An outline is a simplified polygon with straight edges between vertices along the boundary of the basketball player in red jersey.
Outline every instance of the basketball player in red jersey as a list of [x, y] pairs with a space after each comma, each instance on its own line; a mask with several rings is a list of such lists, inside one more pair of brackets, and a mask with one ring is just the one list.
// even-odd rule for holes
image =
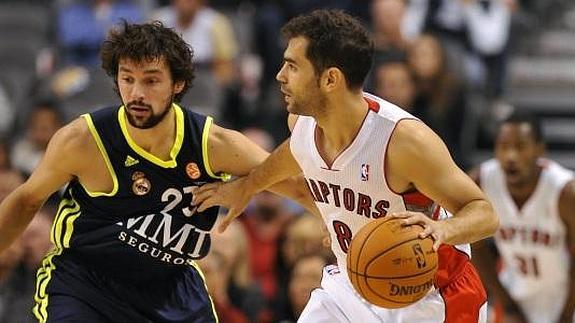
[[[195, 191], [193, 203], [201, 210], [216, 204], [227, 206], [230, 210], [220, 229], [222, 229], [244, 209], [252, 195], [283, 179], [302, 172], [329, 231], [339, 266], [329, 266], [324, 270], [321, 289], [315, 289], [298, 322], [486, 322], [486, 294], [478, 275], [469, 260], [469, 243], [491, 236], [498, 227], [498, 219], [480, 189], [453, 161], [444, 143], [430, 128], [400, 108], [375, 96], [362, 92], [362, 86], [372, 62], [373, 45], [368, 33], [357, 20], [340, 11], [320, 10], [293, 19], [282, 29], [289, 42], [284, 54], [284, 63], [277, 76], [290, 114], [291, 137], [274, 151], [265, 162], [246, 176], [226, 185], [206, 185]], [[434, 288], [422, 299], [404, 308], [391, 310], [370, 304], [355, 293], [346, 272], [346, 253], [354, 234], [367, 223], [383, 217], [403, 219], [405, 225], [422, 224], [425, 228], [420, 236], [432, 236], [435, 240], [434, 248], [438, 251], [439, 265]]]

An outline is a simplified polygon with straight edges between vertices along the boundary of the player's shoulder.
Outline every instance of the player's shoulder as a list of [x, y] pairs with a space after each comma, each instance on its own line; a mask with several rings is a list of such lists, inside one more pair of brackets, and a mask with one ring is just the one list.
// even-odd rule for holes
[[426, 125], [422, 122], [416, 119], [405, 118], [398, 121], [394, 128], [392, 136], [394, 139], [393, 143], [402, 145], [407, 144], [416, 149], [421, 146], [423, 148], [427, 146], [427, 144], [432, 137], [437, 137], [437, 135]]
[[79, 148], [83, 146], [87, 141], [91, 140], [91, 135], [87, 121], [84, 117], [78, 117], [69, 123], [58, 130], [54, 135], [52, 139], [55, 142], [67, 147], [75, 147]]
[[552, 176], [557, 177], [564, 177], [571, 178], [575, 176], [575, 174], [572, 170], [568, 169], [557, 162], [553, 160], [546, 158], [542, 158], [537, 161], [540, 166]]

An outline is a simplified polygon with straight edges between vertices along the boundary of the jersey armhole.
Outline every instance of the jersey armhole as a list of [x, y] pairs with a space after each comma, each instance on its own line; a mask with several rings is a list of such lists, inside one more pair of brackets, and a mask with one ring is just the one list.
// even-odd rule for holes
[[112, 191], [108, 193], [104, 192], [93, 192], [89, 190], [79, 181], [78, 181], [86, 193], [91, 197], [97, 197], [104, 196], [108, 197], [113, 196], [117, 193], [118, 189], [118, 180], [114, 169], [112, 165], [107, 152], [102, 142], [98, 132], [93, 122], [92, 117], [88, 114], [83, 114], [82, 116], [85, 120], [101, 154], [104, 159], [109, 173], [112, 179], [113, 183], [113, 187]]
[[205, 169], [207, 173], [210, 177], [224, 181], [228, 181], [231, 177], [231, 175], [224, 173], [220, 174], [216, 174], [212, 171], [209, 159], [208, 149], [208, 145], [209, 131], [211, 126], [213, 122], [213, 118], [208, 116], [207, 116], [205, 121], [203, 130], [202, 135], [202, 155]]

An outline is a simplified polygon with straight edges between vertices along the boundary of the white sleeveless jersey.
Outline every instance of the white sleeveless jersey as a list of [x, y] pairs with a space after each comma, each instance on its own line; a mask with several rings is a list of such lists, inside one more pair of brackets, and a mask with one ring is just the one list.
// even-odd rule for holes
[[[500, 220], [500, 227], [494, 239], [503, 262], [503, 267], [500, 273], [500, 280], [514, 299], [521, 301], [532, 297], [539, 298], [555, 293], [555, 291], [568, 288], [570, 260], [566, 243], [566, 229], [559, 215], [558, 204], [560, 194], [566, 183], [574, 178], [572, 172], [552, 161], [545, 159], [539, 160], [542, 170], [535, 191], [519, 210], [506, 187], [504, 172], [497, 160], [492, 159], [481, 164], [480, 169], [480, 185], [490, 200]], [[552, 302], [563, 304], [556, 297]]]
[[[338, 265], [341, 271], [346, 273], [346, 255], [352, 238], [364, 225], [389, 213], [409, 210], [423, 212], [435, 219], [449, 217], [449, 213], [442, 209], [421, 193], [398, 194], [388, 187], [385, 175], [385, 159], [388, 142], [397, 123], [403, 119], [416, 119], [415, 117], [398, 107], [382, 99], [366, 93], [364, 97], [370, 108], [356, 137], [352, 142], [335, 160], [332, 165], [327, 165], [320, 155], [315, 142], [316, 122], [312, 117], [299, 116], [292, 132], [290, 148], [302, 171], [316, 204], [320, 211], [331, 237], [331, 248], [337, 258]], [[460, 251], [451, 246], [441, 246], [439, 253], [439, 269], [436, 279], [439, 286], [447, 283], [451, 277], [469, 259], [470, 245], [457, 246]]]

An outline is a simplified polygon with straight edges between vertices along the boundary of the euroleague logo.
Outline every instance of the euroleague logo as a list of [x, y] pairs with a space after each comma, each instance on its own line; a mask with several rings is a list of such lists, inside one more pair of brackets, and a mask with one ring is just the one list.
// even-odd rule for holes
[[192, 179], [198, 179], [201, 175], [201, 173], [197, 164], [193, 162], [191, 162], [186, 165], [186, 172], [188, 176]]

